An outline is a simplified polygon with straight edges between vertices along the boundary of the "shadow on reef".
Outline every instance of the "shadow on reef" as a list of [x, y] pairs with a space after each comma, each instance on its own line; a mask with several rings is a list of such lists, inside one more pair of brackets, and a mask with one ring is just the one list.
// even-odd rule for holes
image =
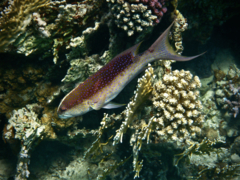
[[[183, 63], [179, 62], [172, 64], [173, 69], [190, 69], [196, 73], [199, 77], [204, 78], [211, 76], [213, 73], [211, 69], [211, 66], [216, 57], [216, 54], [223, 49], [230, 49], [232, 53], [236, 56], [236, 60], [240, 58], [240, 54], [239, 52], [240, 46], [239, 44], [240, 40], [240, 36], [239, 32], [240, 30], [240, 26], [236, 26], [236, 22], [240, 19], [240, 15], [236, 16], [235, 16], [230, 19], [225, 23], [221, 25], [217, 26], [214, 27], [211, 38], [206, 42], [207, 43], [202, 44], [198, 41], [194, 41], [193, 38], [189, 39], [185, 33], [183, 36], [184, 51], [183, 55], [187, 55], [187, 56], [201, 52], [208, 51], [204, 55], [192, 61], [187, 62]], [[240, 61], [237, 61], [236, 64], [239, 65]]]
[[56, 169], [57, 166], [59, 170], [65, 170], [66, 166], [73, 160], [69, 154], [74, 148], [63, 144], [59, 142], [49, 141], [45, 141], [40, 143], [37, 147], [32, 153], [31, 162], [29, 166], [30, 171], [35, 173], [32, 173], [31, 173], [29, 178], [32, 179], [36, 179], [36, 178], [35, 174], [38, 174], [42, 172], [53, 173]]
[[[15, 143], [7, 143], [4, 138], [1, 138], [0, 141], [0, 174], [5, 174], [9, 177], [8, 178], [7, 180], [12, 180], [14, 179], [14, 175], [16, 172], [17, 155], [18, 155], [20, 149], [19, 148], [19, 142]], [[0, 131], [3, 132], [4, 132], [6, 118], [4, 116], [0, 115], [0, 120], [1, 118], [0, 125]], [[1, 175], [0, 177], [2, 177]]]

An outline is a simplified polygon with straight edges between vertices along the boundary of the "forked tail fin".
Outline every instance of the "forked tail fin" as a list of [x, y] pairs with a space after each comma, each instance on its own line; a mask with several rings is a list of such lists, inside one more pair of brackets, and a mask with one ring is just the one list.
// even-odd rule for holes
[[151, 62], [158, 59], [167, 60], [186, 61], [188, 61], [198, 57], [204, 54], [205, 52], [195, 56], [185, 57], [187, 56], [182, 56], [176, 53], [172, 47], [169, 42], [169, 37], [168, 39], [169, 32], [175, 21], [160, 35], [160, 36], [151, 46], [151, 47], [146, 50], [143, 54], [143, 57], [141, 58], [148, 59], [149, 62]]

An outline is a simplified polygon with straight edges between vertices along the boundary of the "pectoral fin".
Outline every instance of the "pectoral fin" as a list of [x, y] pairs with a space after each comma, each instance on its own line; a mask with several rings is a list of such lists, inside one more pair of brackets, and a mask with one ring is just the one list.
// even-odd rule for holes
[[112, 109], [121, 107], [127, 105], [125, 104], [120, 104], [112, 102], [109, 102], [102, 107], [102, 108], [107, 109]]
[[100, 109], [104, 106], [106, 98], [106, 96], [101, 97], [98, 101], [92, 101], [92, 103], [90, 103], [90, 107], [95, 110], [99, 110]]

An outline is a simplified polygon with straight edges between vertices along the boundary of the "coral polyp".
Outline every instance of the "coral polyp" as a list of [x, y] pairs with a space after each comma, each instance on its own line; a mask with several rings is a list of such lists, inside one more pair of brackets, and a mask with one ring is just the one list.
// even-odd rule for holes
[[139, 32], [143, 31], [146, 27], [151, 27], [159, 23], [163, 16], [167, 11], [167, 8], [163, 5], [165, 5], [165, 0], [134, 0], [130, 1], [118, 0], [107, 0], [108, 3], [112, 14], [113, 15], [115, 24], [120, 28], [127, 32], [128, 36], [132, 36], [135, 32]]

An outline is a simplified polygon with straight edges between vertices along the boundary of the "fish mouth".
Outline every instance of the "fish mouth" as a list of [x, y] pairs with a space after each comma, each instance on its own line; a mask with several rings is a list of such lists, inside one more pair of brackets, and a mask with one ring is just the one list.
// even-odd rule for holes
[[65, 119], [73, 117], [72, 115], [62, 114], [58, 114], [58, 117], [62, 119]]

